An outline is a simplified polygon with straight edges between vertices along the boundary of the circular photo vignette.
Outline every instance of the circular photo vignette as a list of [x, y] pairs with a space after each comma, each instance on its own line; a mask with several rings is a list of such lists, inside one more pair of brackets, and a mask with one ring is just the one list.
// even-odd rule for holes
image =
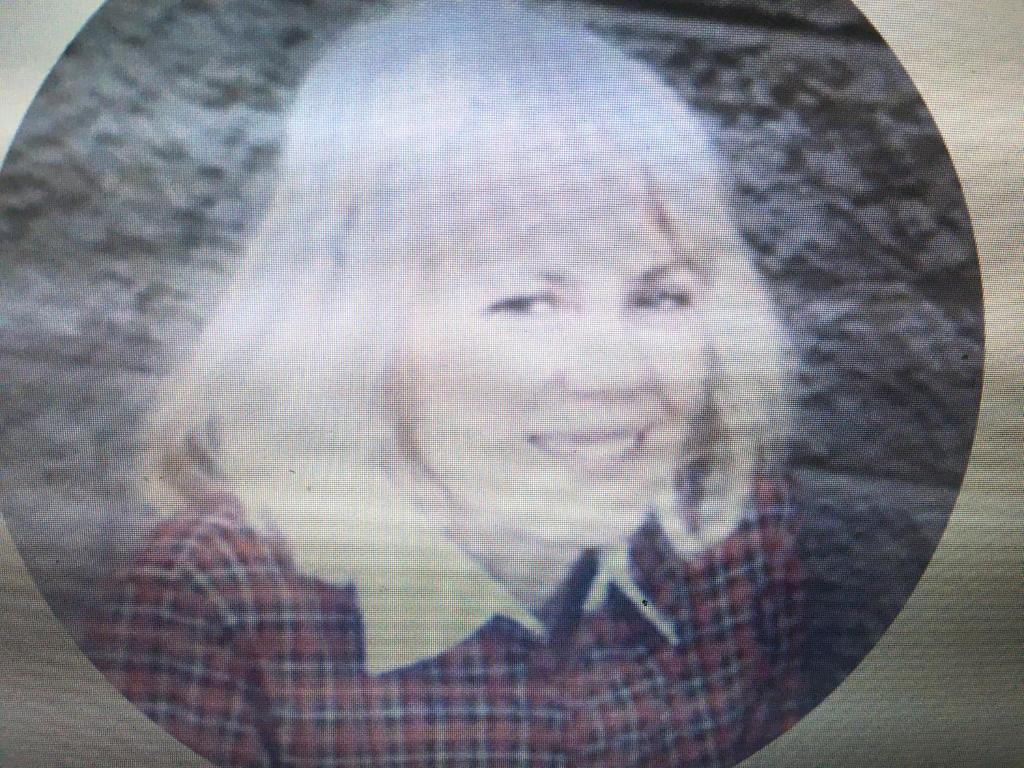
[[[728, 765], [782, 730], [842, 682], [896, 616], [927, 564], [954, 503], [975, 431], [984, 336], [979, 267], [962, 192], [941, 137], [912, 83], [879, 36], [850, 4], [807, 13], [798, 4], [727, 2], [649, 11], [603, 3], [515, 5], [502, 22], [535, 45], [503, 43], [514, 69], [517, 50], [536, 71], [501, 80], [501, 60], [490, 69], [466, 61], [446, 36], [457, 26], [449, 10], [429, 5], [419, 25], [373, 4], [110, 2], [91, 20], [55, 68], [26, 118], [0, 175], [0, 236], [10, 254], [2, 283], [5, 322], [0, 347], [10, 382], [3, 411], [11, 416], [2, 448], [11, 494], [3, 515], [23, 557], [54, 610], [93, 657], [105, 622], [83, 608], [108, 604], [112, 586], [188, 511], [213, 504], [175, 503], [174, 468], [152, 463], [161, 414], [187, 412], [168, 404], [194, 368], [229, 300], [253, 310], [265, 289], [267, 316], [249, 317], [252, 327], [292, 319], [273, 294], [313, 307], [338, 268], [348, 266], [311, 201], [340, 202], [338, 188], [307, 189], [299, 166], [340, 174], [353, 171], [344, 148], [300, 132], [295, 123], [311, 104], [310, 83], [336, 60], [342, 74], [361, 66], [365, 84], [329, 79], [339, 112], [355, 91], [368, 100], [379, 97], [383, 78], [391, 78], [388, 99], [424, 93], [415, 50], [446, 76], [476, 78], [471, 116], [508, 115], [524, 103], [542, 114], [560, 103], [567, 130], [549, 120], [470, 124], [481, 146], [491, 131], [520, 129], [520, 153], [446, 155], [445, 169], [480, 161], [489, 174], [458, 171], [460, 180], [517, 182], [501, 187], [500, 203], [468, 214], [464, 198], [439, 217], [437, 197], [419, 193], [376, 208], [373, 228], [355, 216], [336, 220], [367, 247], [386, 210], [454, 226], [502, 215], [505, 254], [570, 217], [588, 227], [564, 228], [573, 258], [615, 240], [589, 224], [615, 219], [600, 204], [619, 201], [624, 219], [638, 218], [647, 191], [633, 186], [637, 152], [624, 135], [653, 150], [645, 163], [674, 158], [708, 186], [670, 185], [681, 173], [661, 162], [653, 172], [666, 180], [643, 223], [609, 228], [642, 244], [643, 231], [667, 232], [694, 250], [693, 275], [662, 286], [652, 296], [657, 305], [687, 305], [703, 318], [722, 304], [725, 288], [695, 297], [712, 234], [728, 229], [716, 205], [716, 185], [755, 276], [737, 295], [767, 309], [737, 318], [740, 333], [751, 318], [778, 320], [779, 368], [750, 366], [780, 387], [753, 386], [730, 409], [700, 389], [673, 437], [686, 447], [673, 478], [678, 505], [701, 513], [676, 516], [705, 536], [662, 537], [676, 518], [662, 510], [656, 540], [690, 569], [686, 596], [697, 604], [673, 614], [656, 593], [667, 582], [645, 581], [633, 562], [616, 576], [609, 539], [583, 537], [578, 561], [544, 555], [548, 584], [501, 572], [495, 562], [551, 551], [533, 538], [497, 537], [499, 553], [443, 528], [468, 560], [514, 597], [497, 614], [529, 629], [535, 619], [543, 638], [569, 601], [565, 585], [584, 581], [573, 631], [599, 617], [609, 592], [633, 612], [621, 626], [654, 628], [673, 650], [722, 651], [718, 663], [679, 677], [654, 708], [674, 724], [666, 729], [624, 731], [620, 741], [599, 745], [577, 716], [553, 706], [525, 705], [525, 712], [558, 711], [563, 735], [544, 745], [545, 755], [589, 754], [590, 763], [641, 764], [687, 754], [692, 761]], [[238, 459], [231, 431], [215, 420], [191, 423], [178, 447], [195, 442], [198, 474], [183, 473], [206, 491], [240, 503], [241, 516], [264, 540], [280, 543], [300, 574], [304, 559], [288, 526], [295, 515], [237, 488], [239, 471], [270, 478], [262, 463], [203, 464], [213, 445]], [[457, 619], [475, 623], [467, 604], [449, 596], [450, 632], [437, 631], [437, 614], [424, 611], [437, 654], [385, 647], [380, 657], [402, 662], [373, 663], [372, 617], [388, 615], [382, 607], [366, 615], [369, 587], [318, 618], [358, 617], [352, 674], [388, 680], [456, 647], [491, 616], [458, 637]], [[622, 411], [589, 409], [586, 425], [524, 430], [548, 455], [616, 452], [607, 421], [649, 406], [632, 399]], [[350, 555], [394, 563], [363, 544], [320, 542], [304, 556], [340, 586], [372, 581]], [[292, 367], [264, 411], [287, 414], [273, 428], [297, 424], [308, 438], [310, 411], [333, 447], [324, 402], [313, 403], [288, 388], [298, 379]], [[767, 705], [744, 665], [788, 667], [800, 693]], [[780, 597], [745, 603], [708, 587], [722, 570], [746, 588], [750, 561], [783, 564], [777, 569], [757, 567], [749, 589]], [[542, 54], [559, 32], [569, 50], [562, 82], [531, 92], [530, 78], [546, 74]], [[686, 124], [679, 153], [638, 115], [664, 117], [672, 99]], [[541, 296], [538, 303], [571, 305], [577, 328], [594, 329], [610, 304]], [[251, 745], [284, 762], [313, 742], [277, 743], [272, 732], [252, 727]], [[713, 504], [738, 476], [750, 477], [749, 492], [733, 516]], [[706, 729], [679, 725], [683, 710], [720, 722], [740, 722], [732, 733], [712, 739]], [[576, 418], [564, 394], [587, 388], [572, 381], [546, 401], [543, 419]], [[169, 729], [202, 754], [227, 765], [244, 753], [242, 738], [232, 758], [221, 746]], [[679, 693], [728, 669], [723, 702]], [[461, 40], [499, 51], [503, 38], [461, 19]], [[749, 609], [753, 650], [745, 650], [744, 619], [699, 617], [705, 611]], [[398, 238], [428, 231], [424, 223], [392, 229], [385, 254], [403, 253]], [[636, 98], [615, 102], [614, 73], [637, 78]], [[755, 531], [761, 551], [726, 550], [738, 532]], [[378, 198], [412, 188], [375, 181], [359, 191]], [[401, 41], [375, 60], [367, 42], [387, 33]], [[343, 716], [367, 718], [373, 697], [364, 690]], [[737, 344], [741, 361], [771, 363], [764, 348]], [[360, 317], [376, 339], [395, 317]], [[586, 120], [603, 96], [612, 100], [611, 118]], [[411, 126], [410, 147], [445, 132]], [[279, 242], [281, 254], [253, 260], [254, 245]], [[709, 206], [680, 229], [684, 202]], [[293, 275], [280, 258], [304, 253], [310, 258]], [[280, 498], [295, 498], [305, 487], [283, 477]], [[363, 123], [394, 150], [396, 137], [380, 133], [387, 120]], [[523, 181], [523, 162], [531, 151], [545, 161]], [[435, 432], [432, 468], [449, 467]], [[427, 114], [442, 129], [452, 127], [455, 113]], [[227, 392], [229, 368], [207, 365]], [[656, 461], [629, 481], [654, 482]], [[335, 476], [307, 466], [302, 482]], [[592, 83], [571, 77], [585, 70], [606, 73]], [[159, 722], [160, 702], [136, 702]], [[184, 607], [182, 615], [201, 616], [209, 602]], [[762, 523], [788, 548], [769, 547]], [[330, 746], [341, 761], [355, 742]], [[288, 137], [310, 139], [308, 157]], [[323, 348], [308, 361], [315, 368], [327, 362]], [[389, 293], [397, 317], [405, 294]], [[575, 670], [587, 656], [557, 662]], [[566, 82], [580, 89], [566, 106]], [[455, 475], [445, 473], [441, 489], [451, 491]], [[352, 490], [332, 481], [328, 496]], [[448, 418], [473, 412], [455, 403]], [[712, 440], [721, 431], [750, 439]]]

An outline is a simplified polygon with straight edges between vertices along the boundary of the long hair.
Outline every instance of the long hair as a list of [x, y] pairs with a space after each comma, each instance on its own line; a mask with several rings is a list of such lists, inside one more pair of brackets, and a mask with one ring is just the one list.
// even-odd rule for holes
[[401, 416], [404, 402], [392, 354], [402, 317], [401, 297], [424, 270], [461, 268], [452, 250], [418, 251], [424, 238], [454, 236], [437, 222], [505, 179], [530, 189], [594, 177], [591, 189], [567, 188], [566, 196], [601, 193], [596, 176], [610, 172], [643, 187], [662, 225], [697, 254], [707, 285], [711, 342], [707, 401], [695, 441], [680, 453], [680, 488], [697, 511], [697, 529], [687, 529], [667, 510], [662, 523], [682, 551], [695, 551], [729, 534], [744, 511], [752, 476], [781, 457], [788, 425], [791, 358], [786, 333], [732, 218], [721, 164], [701, 121], [653, 71], [570, 21], [506, 2], [454, 2], [411, 5], [353, 28], [325, 54], [296, 96], [282, 149], [276, 193], [268, 212], [249, 243], [245, 262], [185, 363], [168, 379], [154, 408], [144, 472], [155, 505], [169, 511], [213, 488], [246, 489], [254, 518], [264, 513], [288, 535], [327, 546], [327, 531], [343, 530], [355, 542], [362, 522], [382, 513], [401, 523], [416, 505], [405, 487]]

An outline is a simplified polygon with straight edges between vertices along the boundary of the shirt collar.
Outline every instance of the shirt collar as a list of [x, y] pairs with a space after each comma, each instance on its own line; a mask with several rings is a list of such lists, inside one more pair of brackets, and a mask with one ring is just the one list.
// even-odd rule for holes
[[[443, 533], [429, 523], [429, 517], [391, 482], [370, 473], [346, 472], [318, 457], [304, 463], [290, 456], [259, 466], [252, 455], [244, 455], [238, 464], [252, 468], [239, 490], [239, 499], [257, 528], [286, 541], [298, 571], [329, 583], [354, 585], [361, 609], [367, 670], [378, 674], [436, 656], [465, 639], [497, 616], [509, 618], [537, 638], [548, 638], [548, 627]], [[671, 622], [645, 599], [631, 572], [628, 542], [597, 553], [597, 568], [581, 604], [584, 611], [597, 611], [614, 584], [671, 643], [678, 640]], [[312, 485], [301, 478], [342, 478], [333, 485], [321, 482]]]
[[[513, 597], [493, 577], [444, 536], [421, 529], [411, 536], [387, 536], [387, 549], [350, 571], [362, 611], [366, 667], [370, 673], [380, 674], [438, 655], [472, 634], [497, 616], [511, 619], [536, 638], [546, 639], [550, 629], [532, 612]], [[583, 611], [597, 611], [613, 583], [634, 603], [638, 611], [672, 643], [678, 640], [673, 624], [644, 597], [631, 573], [628, 549], [626, 544], [598, 553], [598, 568], [583, 601]]]

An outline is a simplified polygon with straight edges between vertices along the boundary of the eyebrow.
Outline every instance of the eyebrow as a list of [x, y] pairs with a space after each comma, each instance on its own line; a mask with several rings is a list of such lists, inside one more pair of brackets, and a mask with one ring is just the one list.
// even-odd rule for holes
[[[636, 282], [641, 283], [655, 282], [672, 273], [688, 270], [695, 271], [697, 266], [689, 256], [679, 256], [669, 261], [657, 264], [646, 269], [635, 278]], [[540, 280], [557, 287], [565, 287], [571, 282], [564, 273], [550, 270], [544, 270], [537, 274]]]
[[638, 282], [650, 282], [659, 280], [667, 274], [674, 272], [687, 270], [696, 271], [696, 266], [693, 260], [686, 256], [679, 256], [669, 261], [655, 265], [644, 270], [638, 277]]
[[539, 273], [539, 278], [548, 283], [562, 288], [568, 284], [568, 279], [563, 273], [546, 270]]

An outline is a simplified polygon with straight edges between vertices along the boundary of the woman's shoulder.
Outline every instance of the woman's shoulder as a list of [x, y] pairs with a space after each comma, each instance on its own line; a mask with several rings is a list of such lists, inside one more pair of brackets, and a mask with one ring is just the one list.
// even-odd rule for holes
[[149, 611], [164, 614], [176, 605], [194, 617], [205, 616], [220, 627], [251, 628], [278, 623], [285, 617], [301, 617], [310, 624], [332, 617], [355, 616], [357, 605], [351, 585], [331, 585], [300, 575], [283, 540], [254, 526], [241, 502], [229, 494], [210, 495], [155, 522], [137, 556], [114, 573], [104, 589], [105, 610], [113, 609], [117, 615]]
[[191, 571], [208, 574], [223, 570], [235, 571], [271, 568], [287, 572], [290, 568], [290, 560], [286, 548], [278, 540], [253, 526], [243, 506], [233, 495], [226, 493], [211, 493], [156, 520], [145, 535], [141, 548], [125, 569], [135, 571], [142, 569], [152, 572], [163, 571], [177, 576]]
[[735, 530], [721, 542], [696, 558], [694, 565], [698, 570], [720, 572], [723, 568], [731, 572], [747, 574], [781, 573], [794, 568], [799, 558], [799, 542], [802, 523], [801, 505], [798, 500], [800, 493], [797, 481], [790, 475], [758, 475], [753, 479], [747, 504], [744, 513]]
[[750, 499], [747, 518], [755, 522], [768, 522], [785, 523], [792, 527], [798, 525], [801, 520], [799, 499], [801, 495], [800, 482], [791, 472], [786, 474], [758, 475], [752, 479]]
[[635, 566], [643, 571], [659, 573], [662, 579], [675, 574], [699, 582], [706, 579], [760, 574], [765, 567], [772, 568], [782, 563], [795, 560], [802, 517], [798, 500], [799, 490], [796, 481], [788, 475], [758, 475], [753, 480], [747, 505], [734, 531], [717, 543], [697, 553], [684, 554], [676, 550], [654, 518], [642, 528], [632, 542], [632, 555]]
[[[173, 605], [183, 602], [217, 615], [228, 624], [248, 624], [260, 616], [273, 615], [299, 603], [322, 602], [319, 585], [308, 582], [297, 573], [287, 547], [281, 539], [255, 527], [241, 502], [229, 493], [210, 494], [155, 520], [145, 534], [136, 555], [113, 572], [102, 590], [106, 600], [121, 604]], [[346, 604], [350, 602], [336, 595], [331, 604]]]

